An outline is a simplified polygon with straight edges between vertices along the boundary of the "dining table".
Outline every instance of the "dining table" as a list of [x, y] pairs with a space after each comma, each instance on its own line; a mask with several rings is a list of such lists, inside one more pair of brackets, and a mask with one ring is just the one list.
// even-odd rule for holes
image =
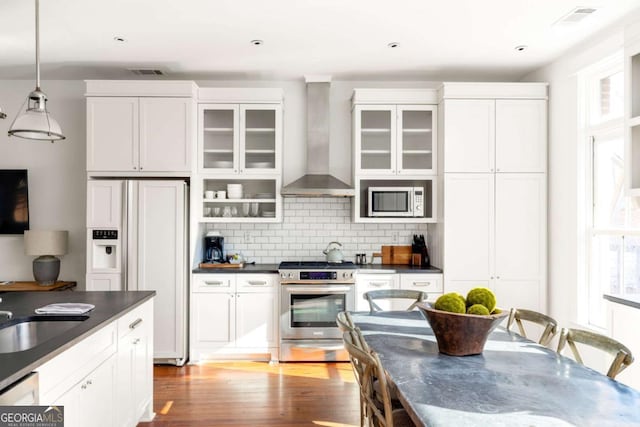
[[423, 313], [419, 311], [383, 311], [374, 313], [354, 312], [352, 316], [355, 324], [361, 331], [368, 346], [378, 354], [391, 387], [416, 426], [440, 427], [485, 426], [590, 426], [607, 427], [640, 426], [640, 392], [583, 365], [550, 349], [499, 326], [491, 332], [481, 354], [468, 356], [451, 356], [439, 353], [436, 339]]

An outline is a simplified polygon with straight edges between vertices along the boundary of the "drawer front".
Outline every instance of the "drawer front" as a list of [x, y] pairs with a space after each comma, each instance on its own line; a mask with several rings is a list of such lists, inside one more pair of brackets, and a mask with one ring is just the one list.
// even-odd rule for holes
[[224, 293], [235, 292], [236, 286], [236, 274], [201, 274], [199, 275], [194, 275], [193, 286], [192, 288], [194, 293], [218, 293], [222, 292]]
[[113, 354], [115, 354], [117, 348], [116, 339], [117, 335], [116, 322], [113, 322], [96, 332], [37, 368], [39, 376], [40, 403], [47, 406], [82, 379]]
[[127, 313], [117, 320], [118, 338], [120, 338], [134, 331], [144, 330], [153, 320], [153, 305], [152, 301], [147, 301], [142, 305]]
[[443, 279], [441, 274], [431, 274], [427, 275], [421, 274], [400, 274], [400, 288], [405, 289], [418, 290], [429, 293], [443, 293]]
[[276, 274], [239, 274], [236, 276], [237, 286], [237, 292], [267, 292], [271, 291], [276, 292], [279, 284], [279, 276]]
[[365, 275], [357, 274], [356, 284], [357, 288], [360, 292], [360, 290], [365, 291], [377, 289], [393, 289], [398, 288], [398, 284], [397, 280], [398, 276], [397, 274], [373, 274]]

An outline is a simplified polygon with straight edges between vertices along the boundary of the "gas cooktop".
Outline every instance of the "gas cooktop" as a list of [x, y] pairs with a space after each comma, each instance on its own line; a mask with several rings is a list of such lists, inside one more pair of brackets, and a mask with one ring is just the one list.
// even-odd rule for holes
[[348, 261], [340, 263], [332, 263], [324, 261], [286, 261], [279, 264], [279, 270], [288, 269], [294, 269], [298, 270], [303, 269], [354, 269], [356, 265], [352, 262]]

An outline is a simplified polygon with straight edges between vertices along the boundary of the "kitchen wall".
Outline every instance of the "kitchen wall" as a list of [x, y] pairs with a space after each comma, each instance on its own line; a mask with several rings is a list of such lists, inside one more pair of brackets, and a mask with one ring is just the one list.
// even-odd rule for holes
[[[26, 96], [34, 87], [34, 80], [0, 80], [0, 106], [9, 116], [0, 122], [0, 168], [25, 168], [29, 170], [30, 212], [31, 228], [70, 230], [69, 253], [62, 258], [60, 279], [78, 281], [79, 289], [84, 289], [86, 244], [85, 239], [86, 183], [85, 163], [86, 155], [86, 118], [84, 94], [85, 88], [84, 81], [42, 81], [42, 87], [51, 100], [47, 106], [60, 124], [67, 139], [59, 143], [37, 142], [7, 137], [7, 132]], [[303, 175], [306, 167], [306, 102], [305, 82], [301, 79], [296, 81], [196, 81], [200, 86], [221, 87], [280, 87], [284, 89], [285, 108], [284, 117], [283, 183], [288, 183]], [[331, 172], [347, 182], [351, 182], [351, 98], [353, 87], [434, 87], [432, 82], [354, 81], [337, 81], [332, 83], [331, 100]], [[0, 280], [32, 280], [31, 264], [34, 257], [24, 255], [23, 236], [0, 235]], [[316, 202], [322, 211], [331, 210], [332, 202]], [[380, 242], [391, 243], [382, 238], [383, 233], [394, 228], [390, 226], [376, 230], [381, 233]], [[292, 213], [287, 212], [285, 207], [285, 217], [292, 217]], [[360, 232], [359, 225], [353, 229]]]
[[[86, 190], [85, 167], [85, 116], [84, 83], [79, 81], [43, 81], [42, 88], [51, 100], [48, 107], [54, 118], [61, 124], [66, 140], [54, 143], [33, 141], [7, 136], [7, 131], [29, 92], [34, 89], [34, 80], [26, 81], [0, 81], [0, 106], [7, 114], [7, 118], [0, 121], [0, 169], [28, 169], [29, 191], [30, 225], [31, 229], [56, 229], [69, 231], [69, 254], [62, 257], [60, 279], [77, 281], [83, 286], [85, 271], [85, 194]], [[23, 235], [0, 235], [0, 280], [33, 280], [32, 261], [35, 257], [24, 255]]]
[[[640, 19], [640, 14], [635, 14], [606, 29], [554, 62], [526, 76], [524, 81], [546, 81], [550, 83], [549, 111], [548, 193], [548, 266], [549, 314], [565, 326], [584, 326], [586, 311], [586, 251], [584, 245], [587, 209], [585, 203], [586, 190], [585, 186], [586, 141], [578, 136], [579, 116], [582, 106], [578, 104], [578, 80], [576, 74], [580, 70], [605, 58], [622, 49], [624, 43], [623, 30], [625, 25]], [[632, 376], [640, 377], [640, 366], [632, 366], [617, 378], [625, 382]], [[596, 362], [603, 370], [611, 361], [602, 359], [591, 353], [585, 358], [593, 367]], [[640, 387], [640, 381], [635, 382], [634, 387]]]
[[369, 261], [373, 252], [380, 252], [380, 246], [390, 244], [411, 244], [413, 234], [426, 234], [428, 224], [357, 224], [351, 222], [351, 198], [318, 198], [286, 197], [284, 201], [284, 222], [275, 224], [207, 224], [207, 231], [218, 230], [225, 238], [225, 249], [228, 254], [239, 252], [250, 261], [258, 263], [274, 263], [284, 260], [323, 260], [324, 256], [322, 252], [332, 240], [342, 243], [345, 260], [354, 261], [355, 253], [366, 253]]

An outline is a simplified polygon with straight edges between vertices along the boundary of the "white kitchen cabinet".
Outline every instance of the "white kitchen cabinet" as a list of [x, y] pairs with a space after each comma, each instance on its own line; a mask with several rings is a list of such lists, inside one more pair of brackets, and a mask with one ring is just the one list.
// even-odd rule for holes
[[[356, 275], [356, 311], [369, 311], [370, 307], [368, 301], [364, 298], [364, 294], [369, 291], [378, 290], [395, 289], [399, 289], [399, 277], [397, 274], [383, 273], [367, 273], [363, 274], [359, 272]], [[375, 303], [384, 310], [404, 309], [403, 305], [400, 301], [381, 300]]]
[[255, 104], [200, 104], [198, 110], [198, 127], [199, 131], [198, 146], [198, 171], [202, 173], [212, 173], [228, 175], [245, 174], [281, 174], [282, 144], [282, 103], [262, 104]]
[[541, 173], [546, 171], [547, 151], [547, 120], [546, 99], [445, 99], [442, 105], [444, 120], [444, 172], [449, 173], [509, 173], [514, 172]]
[[115, 414], [114, 389], [116, 374], [115, 356], [111, 356], [97, 368], [61, 396], [54, 402], [52, 406], [64, 406], [65, 427], [84, 427], [89, 425], [99, 427], [113, 427]]
[[40, 403], [44, 405], [60, 405], [65, 407], [65, 426], [74, 427], [96, 426], [113, 427], [123, 427], [134, 426], [140, 421], [150, 421], [153, 417], [153, 300], [149, 300], [74, 345], [37, 368], [39, 375]]
[[443, 294], [443, 278], [442, 274], [433, 274], [413, 273], [401, 274], [399, 276], [400, 289], [409, 290], [416, 290], [428, 293], [427, 294], [427, 301], [434, 302], [439, 296]]
[[118, 320], [118, 341], [117, 364], [116, 399], [118, 411], [115, 413], [117, 426], [128, 427], [135, 427], [140, 420], [147, 420], [151, 418], [153, 389], [153, 303], [149, 301], [132, 311]]
[[480, 286], [489, 287], [495, 291], [500, 307], [506, 309], [513, 307], [526, 308], [544, 312], [546, 308], [546, 176], [542, 174], [445, 174], [444, 203], [444, 262], [445, 292], [458, 292], [464, 295], [472, 288]]
[[194, 125], [193, 118], [195, 103], [191, 98], [137, 97], [103, 97], [89, 96], [87, 100], [87, 172], [176, 172], [189, 173], [191, 169], [191, 155]]
[[396, 175], [434, 175], [436, 168], [436, 105], [365, 105], [355, 104], [353, 112], [353, 127], [355, 156], [355, 175], [391, 176]]
[[269, 354], [272, 360], [278, 360], [278, 338], [279, 320], [278, 313], [279, 279], [277, 274], [195, 274], [193, 280], [191, 320], [191, 334], [190, 353], [192, 362], [208, 359], [224, 358], [230, 355], [243, 355], [253, 358], [257, 354]]

